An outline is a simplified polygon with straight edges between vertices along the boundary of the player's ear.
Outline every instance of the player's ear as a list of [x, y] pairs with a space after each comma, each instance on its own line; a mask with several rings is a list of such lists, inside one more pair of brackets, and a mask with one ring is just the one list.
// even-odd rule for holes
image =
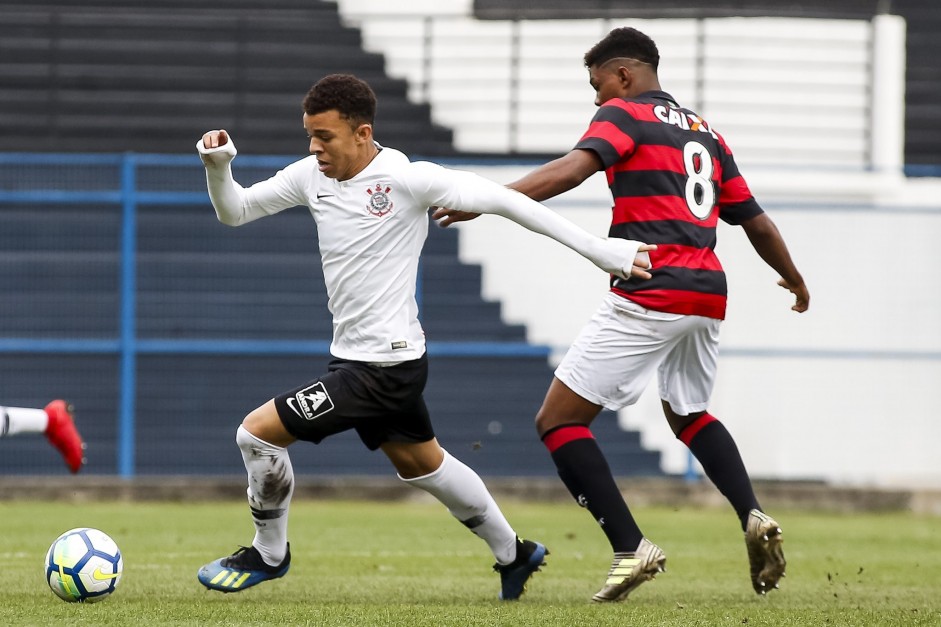
[[625, 89], [629, 88], [633, 81], [633, 75], [631, 69], [624, 65], [618, 67], [616, 72], [618, 77], [619, 82], [622, 88]]
[[360, 125], [355, 129], [354, 134], [359, 141], [364, 142], [368, 142], [372, 140], [372, 124], [365, 123]]

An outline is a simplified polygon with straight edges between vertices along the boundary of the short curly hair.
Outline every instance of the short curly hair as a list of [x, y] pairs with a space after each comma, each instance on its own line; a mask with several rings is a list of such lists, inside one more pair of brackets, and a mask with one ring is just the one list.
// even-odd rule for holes
[[349, 120], [354, 128], [362, 124], [373, 124], [376, 112], [377, 100], [372, 88], [364, 81], [350, 74], [332, 74], [324, 77], [311, 87], [303, 101], [304, 112], [309, 115], [314, 115], [331, 110], [337, 110], [342, 118]]
[[621, 27], [613, 30], [586, 53], [584, 57], [585, 67], [599, 66], [612, 59], [622, 57], [633, 58], [650, 65], [656, 71], [658, 67], [660, 56], [655, 42], [647, 35], [631, 27]]

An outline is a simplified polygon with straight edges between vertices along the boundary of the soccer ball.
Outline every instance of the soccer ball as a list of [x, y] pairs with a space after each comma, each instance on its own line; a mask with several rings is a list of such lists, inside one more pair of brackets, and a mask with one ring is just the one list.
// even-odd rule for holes
[[99, 530], [91, 528], [77, 528], [65, 532], [54, 541], [48, 550], [44, 566], [46, 580], [53, 592], [62, 599], [68, 602], [98, 602], [113, 593], [121, 578], [123, 567], [123, 559], [120, 551], [115, 542], [106, 534]]

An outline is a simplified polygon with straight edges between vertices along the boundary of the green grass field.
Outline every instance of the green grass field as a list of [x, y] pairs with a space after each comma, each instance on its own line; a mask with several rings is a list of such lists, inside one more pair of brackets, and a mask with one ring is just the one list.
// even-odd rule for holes
[[[836, 515], [776, 510], [785, 530], [788, 575], [780, 590], [762, 598], [751, 592], [742, 535], [730, 510], [640, 509], [636, 513], [646, 533], [668, 553], [668, 571], [640, 588], [623, 604], [598, 606], [587, 601], [602, 581], [611, 558], [605, 539], [588, 514], [573, 504], [505, 503], [506, 514], [521, 533], [545, 542], [551, 550], [548, 566], [536, 576], [520, 603], [502, 603], [497, 600], [498, 582], [487, 547], [459, 524], [437, 503], [321, 502], [302, 500], [291, 506], [292, 569], [286, 577], [234, 595], [203, 590], [194, 577], [199, 566], [250, 541], [253, 532], [246, 505], [228, 502], [192, 504], [0, 502], [0, 625], [406, 625], [413, 627], [440, 625], [677, 625], [851, 625], [856, 626], [941, 625], [941, 520], [901, 514]], [[49, 544], [59, 533], [76, 526], [98, 527], [113, 536], [125, 558], [124, 577], [115, 595], [98, 604], [68, 604], [55, 597], [43, 580], [42, 562]]]

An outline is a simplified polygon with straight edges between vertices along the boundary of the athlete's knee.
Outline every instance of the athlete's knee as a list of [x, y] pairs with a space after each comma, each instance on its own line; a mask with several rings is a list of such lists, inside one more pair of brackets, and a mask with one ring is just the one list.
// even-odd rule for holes
[[253, 410], [244, 416], [241, 425], [243, 427], [250, 432], [261, 430], [262, 427], [266, 421], [265, 418], [264, 405]]
[[235, 440], [238, 447], [244, 451], [250, 447], [255, 438], [245, 427], [244, 425], [239, 425], [236, 431]]
[[683, 430], [701, 416], [707, 412], [704, 411], [698, 412], [694, 412], [687, 414], [679, 414], [674, 411], [669, 403], [665, 400], [661, 399], [662, 409], [670, 427], [676, 437], [679, 437]]
[[535, 420], [537, 431], [541, 437], [551, 430], [564, 425], [590, 425], [594, 419], [603, 408], [581, 396], [558, 379], [553, 379], [542, 405], [537, 414]]
[[694, 414], [684, 415], [678, 415], [666, 416], [671, 429], [676, 437], [679, 438], [681, 433], [698, 418], [705, 412], [698, 412]]
[[595, 418], [601, 410], [600, 406], [590, 404], [588, 401], [579, 401], [578, 405], [554, 403], [547, 399], [537, 413], [535, 419], [535, 424], [539, 437], [542, 438], [547, 433], [562, 426], [571, 425], [577, 425], [590, 426]]
[[264, 458], [270, 458], [285, 449], [273, 445], [255, 435], [246, 429], [244, 425], [240, 425], [236, 432], [235, 440], [245, 460]]
[[537, 413], [534, 421], [537, 433], [541, 437], [553, 429], [565, 423], [560, 416], [548, 409], [544, 405]]
[[271, 400], [249, 413], [243, 420], [241, 426], [251, 435], [267, 443], [280, 447], [286, 447], [297, 439], [288, 432], [279, 416], [273, 400]]
[[433, 473], [441, 467], [447, 457], [447, 453], [438, 443], [435, 438], [427, 442], [419, 443], [395, 442], [386, 442], [381, 445], [381, 449], [391, 461], [401, 479], [410, 479], [425, 476]]
[[690, 413], [689, 415], [683, 416], [677, 416], [681, 419], [670, 423], [676, 438], [689, 447], [693, 439], [704, 427], [713, 422], [718, 420], [706, 411]]

